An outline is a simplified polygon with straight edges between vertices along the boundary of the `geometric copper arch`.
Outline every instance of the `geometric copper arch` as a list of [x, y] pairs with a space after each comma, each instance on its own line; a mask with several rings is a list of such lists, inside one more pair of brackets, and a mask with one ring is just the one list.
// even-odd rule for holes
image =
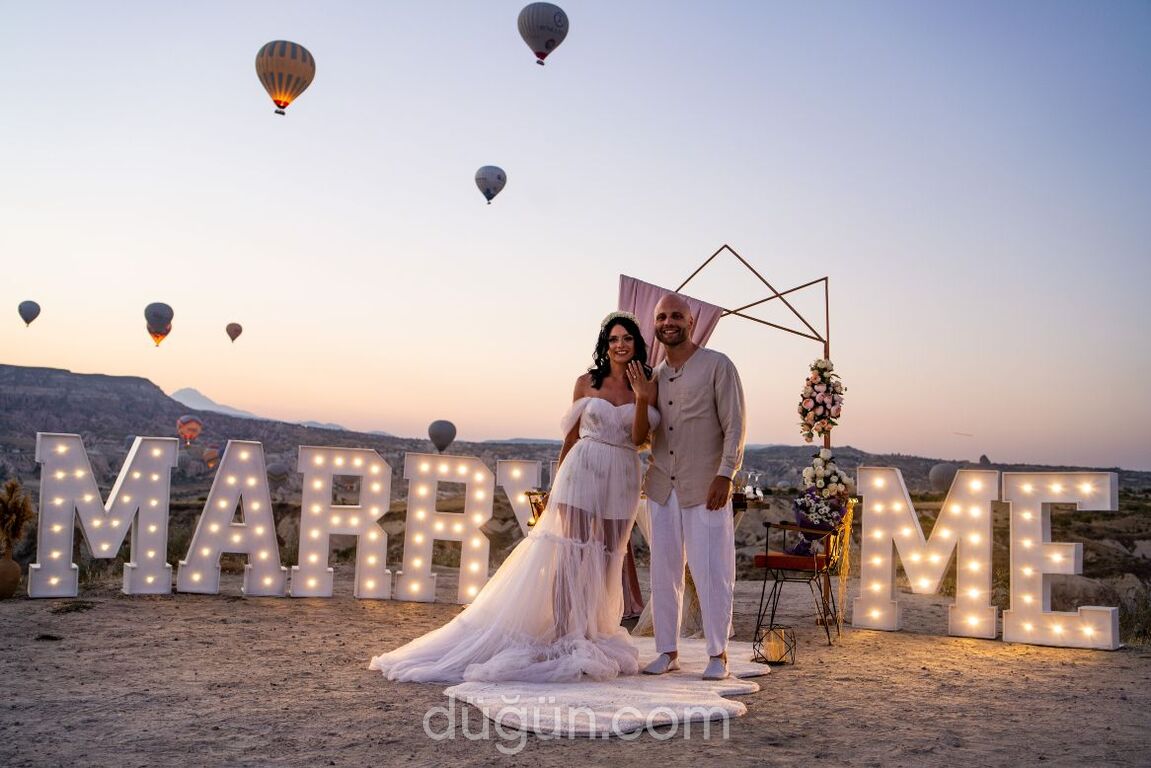
[[[718, 249], [675, 290], [679, 292], [720, 254], [725, 250], [729, 252], [753, 274], [771, 291], [771, 295], [751, 303], [732, 309], [725, 309], [723, 315], [735, 315], [780, 330], [823, 343], [823, 359], [830, 359], [829, 277], [825, 276], [783, 291], [778, 290], [729, 245], [725, 244]], [[786, 299], [787, 295], [819, 284], [823, 284], [824, 300], [824, 328], [822, 334]], [[779, 299], [806, 328], [807, 332], [769, 322], [753, 316], [745, 314], [745, 310]]]

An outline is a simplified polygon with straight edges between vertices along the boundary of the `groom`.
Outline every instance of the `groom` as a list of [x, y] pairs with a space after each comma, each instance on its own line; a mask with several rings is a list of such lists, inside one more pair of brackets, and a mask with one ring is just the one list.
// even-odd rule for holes
[[679, 669], [677, 645], [681, 625], [685, 556], [698, 592], [709, 659], [703, 679], [718, 680], [728, 677], [726, 648], [731, 629], [735, 565], [733, 514], [730, 499], [732, 478], [742, 464], [744, 441], [744, 397], [736, 368], [724, 354], [700, 347], [690, 340], [695, 320], [686, 300], [678, 294], [666, 294], [655, 307], [655, 337], [665, 345], [667, 357], [652, 374], [658, 385], [658, 408], [661, 418], [652, 440], [652, 458], [644, 482], [652, 520], [651, 563], [651, 596], [658, 657], [644, 668], [645, 674], [661, 674]]

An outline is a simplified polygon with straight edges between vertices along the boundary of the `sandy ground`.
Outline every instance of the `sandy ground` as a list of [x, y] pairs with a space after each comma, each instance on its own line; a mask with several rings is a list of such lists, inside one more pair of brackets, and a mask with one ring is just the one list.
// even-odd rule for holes
[[[1112, 652], [1057, 649], [946, 637], [946, 598], [904, 595], [907, 630], [895, 634], [848, 629], [832, 648], [808, 616], [810, 597], [800, 585], [784, 594], [800, 640], [796, 664], [774, 667], [759, 692], [743, 698], [750, 712], [723, 731], [646, 732], [633, 739], [548, 739], [489, 729], [485, 740], [482, 717], [465, 705], [453, 715], [454, 739], [431, 739], [424, 730], [425, 712], [445, 705], [444, 686], [392, 683], [366, 669], [367, 660], [443, 623], [459, 610], [457, 605], [354, 600], [347, 567], [337, 570], [337, 595], [334, 599], [246, 599], [238, 597], [238, 577], [225, 577], [222, 596], [127, 597], [119, 593], [117, 583], [82, 587], [80, 601], [19, 598], [0, 602], [0, 744], [5, 766], [326, 766], [517, 765], [538, 768], [596, 764], [681, 766], [784, 765], [931, 766], [1151, 766], [1151, 648], [1133, 648]], [[760, 584], [739, 581], [736, 608], [736, 639], [751, 640]], [[440, 577], [440, 592], [455, 594], [451, 579]], [[450, 732], [440, 715], [439, 733]]]

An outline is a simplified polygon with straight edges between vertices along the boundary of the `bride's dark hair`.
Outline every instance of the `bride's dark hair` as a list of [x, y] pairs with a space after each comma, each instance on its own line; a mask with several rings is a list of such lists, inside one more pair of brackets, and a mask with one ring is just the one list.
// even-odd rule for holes
[[[603, 381], [610, 372], [611, 368], [608, 353], [608, 342], [611, 330], [615, 325], [622, 325], [633, 338], [634, 351], [633, 358], [641, 363], [646, 374], [650, 377], [653, 370], [647, 365], [647, 351], [646, 344], [641, 334], [638, 324], [630, 315], [609, 316], [602, 326], [597, 339], [593, 358], [594, 364], [587, 370], [592, 379], [592, 388], [599, 389], [602, 385]], [[630, 382], [627, 388], [631, 389]]]

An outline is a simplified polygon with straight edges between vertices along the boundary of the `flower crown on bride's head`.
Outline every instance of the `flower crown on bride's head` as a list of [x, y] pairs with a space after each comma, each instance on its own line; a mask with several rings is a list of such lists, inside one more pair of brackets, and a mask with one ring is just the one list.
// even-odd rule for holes
[[630, 320], [638, 326], [639, 325], [638, 320], [634, 314], [626, 311], [615, 311], [608, 314], [601, 323], [601, 329], [605, 328], [612, 322], [616, 320], [625, 319]]

